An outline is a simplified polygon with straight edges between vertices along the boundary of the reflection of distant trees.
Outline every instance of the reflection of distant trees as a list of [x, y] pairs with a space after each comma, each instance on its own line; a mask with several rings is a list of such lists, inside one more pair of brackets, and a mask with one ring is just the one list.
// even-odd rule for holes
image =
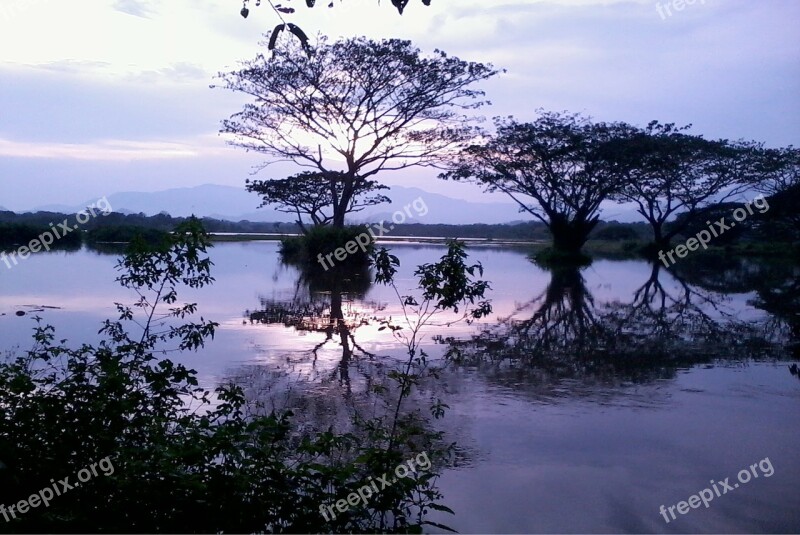
[[785, 275], [779, 279], [773, 278], [769, 280], [763, 279], [757, 290], [757, 296], [749, 304], [770, 314], [769, 326], [773, 328], [775, 337], [786, 337], [789, 347], [793, 352], [795, 358], [800, 358], [800, 269], [797, 265], [786, 269]]
[[[565, 267], [551, 270], [551, 280], [544, 292], [527, 303], [518, 307], [511, 316], [500, 322], [508, 327], [509, 341], [515, 346], [515, 350], [533, 354], [572, 352], [577, 349], [588, 349], [588, 345], [602, 336], [604, 327], [597, 317], [593, 298], [586, 287], [584, 278], [577, 267]], [[530, 318], [520, 320], [516, 317], [532, 308], [533, 312]]]
[[[293, 294], [284, 299], [260, 297], [260, 308], [245, 311], [245, 322], [254, 325], [278, 325], [298, 332], [323, 334], [325, 339], [309, 343], [307, 348], [278, 355], [268, 363], [242, 366], [226, 378], [243, 387], [251, 410], [262, 413], [290, 408], [294, 413], [293, 420], [302, 431], [335, 429], [339, 432], [353, 433], [366, 441], [365, 428], [352, 422], [390, 421], [399, 393], [396, 380], [392, 378], [397, 371], [397, 361], [386, 355], [375, 355], [360, 346], [358, 331], [368, 325], [380, 324], [387, 319], [384, 313], [388, 304], [364, 299], [370, 283], [364, 284], [364, 273], [348, 273], [341, 270], [336, 277], [329, 277], [326, 272], [315, 273], [306, 271], [298, 274]], [[453, 443], [464, 439], [463, 425], [441, 430], [450, 423], [447, 419], [436, 421], [431, 412], [431, 404], [442, 396], [444, 387], [432, 368], [430, 375], [422, 374], [414, 389], [405, 398], [400, 420], [431, 441], [429, 452], [439, 448], [449, 449]], [[320, 357], [325, 346], [335, 346], [341, 357], [334, 365]], [[473, 454], [463, 446], [456, 450], [455, 460], [462, 465], [470, 461]]]
[[675, 366], [709, 361], [743, 354], [744, 349], [739, 347], [741, 343], [758, 335], [752, 326], [736, 318], [734, 311], [726, 305], [726, 295], [694, 286], [674, 273], [668, 273], [657, 263], [653, 263], [649, 278], [634, 293], [630, 303], [609, 303], [604, 306], [603, 319], [613, 335], [614, 356], [633, 365], [638, 363], [642, 366], [668, 364]]
[[722, 359], [743, 359], [771, 354], [778, 350], [761, 325], [740, 320], [727, 305], [726, 295], [691, 284], [679, 273], [669, 273], [658, 264], [653, 264], [650, 274], [628, 301], [596, 302], [578, 268], [564, 267], [551, 270], [551, 279], [544, 292], [517, 308], [512, 315], [468, 340], [446, 339], [449, 358], [458, 363], [482, 368], [516, 381], [522, 376], [533, 378], [540, 383], [567, 378], [587, 379], [591, 377], [612, 381], [646, 381], [673, 375], [679, 367]]
[[674, 272], [679, 278], [699, 287], [726, 293], [752, 293], [756, 296], [747, 303], [768, 313], [770, 317], [763, 326], [765, 336], [773, 340], [785, 342], [797, 352], [800, 344], [800, 266], [788, 259], [779, 259], [772, 261], [764, 261], [746, 257], [721, 255], [709, 256], [698, 255], [696, 259], [687, 258], [688, 262], [676, 264]]

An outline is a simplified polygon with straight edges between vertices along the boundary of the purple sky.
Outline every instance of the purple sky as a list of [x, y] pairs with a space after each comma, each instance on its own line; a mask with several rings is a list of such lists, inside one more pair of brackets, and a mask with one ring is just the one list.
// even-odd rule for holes
[[[18, 211], [48, 204], [75, 204], [119, 191], [151, 191], [209, 183], [241, 186], [258, 157], [227, 146], [217, 135], [220, 120], [239, 110], [242, 100], [226, 91], [209, 89], [214, 74], [256, 54], [261, 35], [278, 22], [267, 6], [252, 9], [249, 19], [239, 17], [240, 3], [229, 0], [0, 0], [0, 206]], [[757, 139], [774, 146], [800, 143], [800, 3], [795, 0], [680, 0], [654, 2], [649, 0], [435, 0], [429, 9], [413, 0], [401, 18], [385, 1], [379, 7], [376, 0], [336, 0], [336, 9], [306, 8], [301, 1], [292, 20], [308, 32], [320, 31], [332, 36], [408, 37], [424, 50], [438, 48], [468, 60], [489, 61], [509, 72], [484, 86], [494, 105], [484, 110], [487, 116], [512, 114], [522, 119], [533, 119], [537, 108], [583, 112], [603, 120], [623, 120], [642, 125], [652, 119], [694, 125], [694, 131], [712, 137]], [[385, 174], [386, 183], [408, 185], [471, 200], [488, 199], [472, 186], [437, 181], [432, 171]]]

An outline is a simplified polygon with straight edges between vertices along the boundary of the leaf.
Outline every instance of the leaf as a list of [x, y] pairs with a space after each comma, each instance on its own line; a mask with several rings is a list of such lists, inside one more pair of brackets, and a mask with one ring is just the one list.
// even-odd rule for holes
[[443, 524], [437, 523], [438, 522], [428, 521], [423, 521], [424, 526], [425, 525], [430, 525], [447, 531], [453, 533], [458, 533], [457, 531]]
[[305, 33], [297, 26], [291, 23], [287, 24], [289, 30], [292, 34], [299, 39], [306, 53], [310, 56], [310, 48], [308, 44], [308, 39]]
[[[438, 511], [446, 512], [455, 515], [454, 511], [448, 507], [444, 505], [433, 503], [425, 505], [431, 509]], [[444, 526], [436, 525], [439, 527], [443, 527]], [[444, 529], [449, 529], [445, 527]]]
[[397, 8], [400, 15], [402, 15], [404, 10], [407, 5], [409, 0], [392, 0], [392, 4]]
[[284, 29], [285, 25], [283, 24], [278, 24], [274, 29], [271, 35], [268, 45], [268, 50], [274, 50], [278, 37], [280, 33]]

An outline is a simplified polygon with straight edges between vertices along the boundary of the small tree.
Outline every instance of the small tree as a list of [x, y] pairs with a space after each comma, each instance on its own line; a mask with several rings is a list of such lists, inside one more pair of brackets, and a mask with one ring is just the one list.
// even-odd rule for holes
[[[262, 196], [262, 203], [260, 207], [272, 204], [280, 212], [297, 214], [296, 222], [304, 233], [308, 232], [303, 219], [305, 215], [316, 226], [328, 225], [333, 219], [332, 207], [337, 205], [343, 191], [342, 173], [328, 173], [303, 172], [285, 179], [247, 181], [246, 189]], [[359, 183], [351, 198], [349, 205], [345, 207], [345, 214], [360, 211], [367, 207], [391, 201], [388, 197], [372, 192], [390, 189], [372, 180], [366, 180]]]
[[609, 162], [606, 146], [610, 140], [623, 137], [629, 128], [623, 124], [594, 123], [580, 115], [548, 112], [532, 123], [520, 123], [512, 119], [496, 119], [496, 134], [487, 138], [484, 143], [471, 146], [458, 157], [453, 168], [439, 176], [446, 179], [473, 180], [486, 185], [489, 191], [501, 191], [509, 195], [521, 208], [543, 222], [552, 233], [554, 249], [569, 254], [579, 253], [599, 219], [600, 204], [619, 188], [622, 176]]
[[490, 78], [498, 72], [489, 65], [467, 62], [438, 51], [426, 57], [408, 41], [391, 39], [377, 42], [361, 37], [328, 43], [324, 37], [310, 52], [295, 42], [276, 50], [270, 59], [261, 53], [238, 70], [219, 75], [227, 89], [248, 95], [253, 99], [243, 110], [223, 122], [222, 132], [233, 137], [232, 144], [265, 154], [274, 160], [290, 161], [328, 177], [335, 172], [341, 188], [331, 207], [333, 225], [341, 227], [355, 197], [365, 190], [365, 182], [382, 171], [400, 170], [415, 166], [438, 166], [473, 134], [472, 122], [476, 120], [459, 112], [483, 106], [482, 92], [470, 88], [474, 83]]
[[[752, 144], [731, 142], [724, 140], [712, 141], [686, 132], [690, 126], [677, 127], [673, 124], [660, 124], [654, 120], [644, 129], [633, 131], [630, 137], [618, 140], [620, 150], [614, 152], [618, 164], [627, 176], [623, 186], [614, 196], [617, 201], [635, 203], [637, 211], [652, 225], [655, 248], [668, 249], [672, 238], [686, 229], [706, 208], [729, 200], [741, 193], [753, 172], [753, 155], [757, 147]], [[667, 227], [667, 222], [675, 218], [682, 213], [681, 219]]]

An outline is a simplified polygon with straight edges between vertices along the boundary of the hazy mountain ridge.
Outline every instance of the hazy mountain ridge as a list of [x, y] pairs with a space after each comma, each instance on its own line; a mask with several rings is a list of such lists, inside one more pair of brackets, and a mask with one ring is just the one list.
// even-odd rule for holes
[[[234, 221], [245, 220], [264, 222], [293, 222], [296, 216], [276, 211], [273, 207], [257, 208], [260, 203], [260, 197], [241, 188], [207, 184], [194, 187], [175, 188], [156, 192], [121, 192], [108, 195], [107, 199], [114, 211], [128, 213], [144, 213], [151, 216], [165, 211], [173, 216], [185, 216], [194, 215]], [[394, 186], [387, 194], [393, 202], [367, 208], [350, 216], [353, 222], [385, 220], [390, 220], [395, 212], [402, 212], [407, 222], [456, 224], [485, 223], [498, 224], [526, 219], [512, 203], [477, 203], [452, 198], [418, 189]], [[37, 207], [32, 211], [75, 212], [97, 200], [91, 200], [78, 206], [50, 205]], [[422, 199], [427, 210], [416, 210], [412, 205], [416, 199]], [[409, 205], [408, 212], [403, 209]]]
[[[151, 216], [165, 211], [173, 216], [186, 216], [193, 215], [233, 221], [247, 220], [255, 222], [293, 222], [296, 216], [276, 211], [273, 207], [257, 208], [260, 203], [259, 196], [242, 188], [220, 185], [206, 184], [201, 186], [175, 188], [154, 192], [117, 192], [106, 197], [113, 210], [124, 213], [143, 213]], [[387, 194], [393, 202], [367, 208], [350, 216], [351, 222], [371, 222], [391, 219], [395, 213], [403, 213], [404, 223], [441, 224], [472, 224], [477, 223], [496, 224], [517, 223], [534, 219], [530, 215], [520, 212], [515, 204], [495, 202], [483, 203], [462, 200], [412, 187], [393, 186]], [[37, 207], [31, 211], [48, 211], [66, 213], [74, 213], [95, 202], [95, 198], [81, 205], [50, 205]], [[617, 206], [609, 210], [610, 219], [625, 221], [635, 220], [627, 209]], [[422, 205], [417, 199], [421, 199], [428, 211], [416, 209]]]

